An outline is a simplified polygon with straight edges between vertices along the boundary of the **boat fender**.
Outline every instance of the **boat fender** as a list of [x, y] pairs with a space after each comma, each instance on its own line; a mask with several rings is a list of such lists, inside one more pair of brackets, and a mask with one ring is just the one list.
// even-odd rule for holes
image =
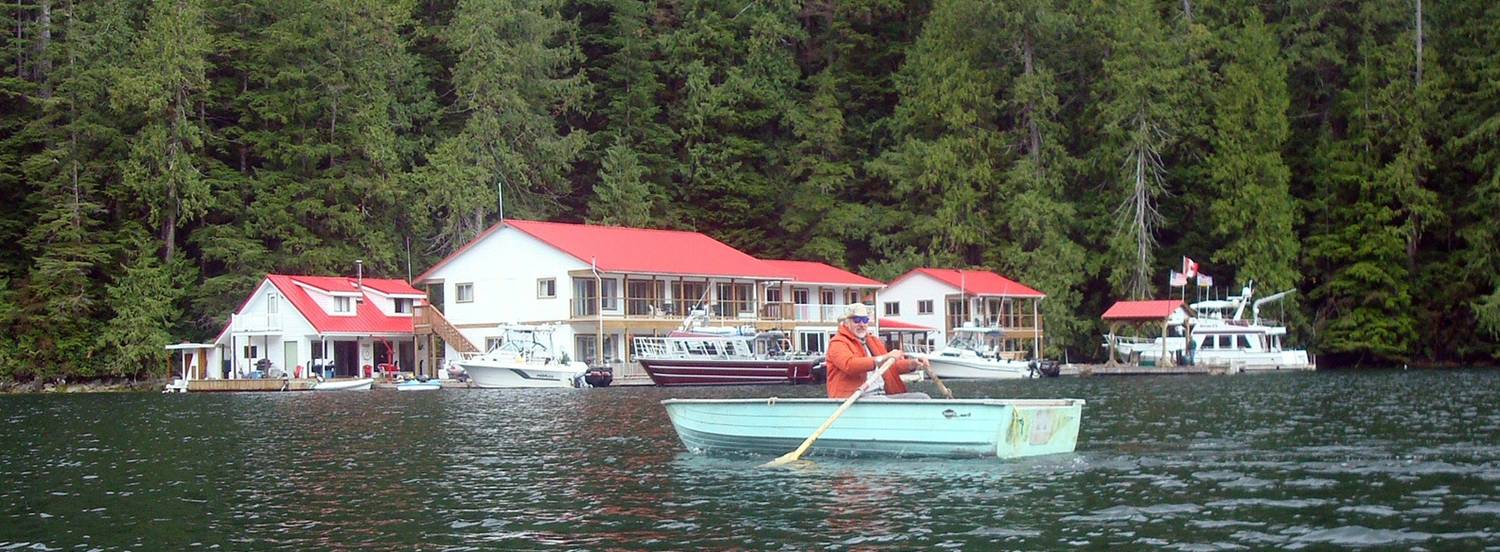
[[767, 405], [774, 405], [778, 402], [778, 397], [769, 397], [767, 400]]

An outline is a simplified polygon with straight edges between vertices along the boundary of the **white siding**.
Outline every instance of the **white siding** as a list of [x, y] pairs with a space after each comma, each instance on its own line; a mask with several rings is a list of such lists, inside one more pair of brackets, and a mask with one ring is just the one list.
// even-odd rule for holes
[[[290, 372], [295, 365], [305, 365], [312, 356], [308, 337], [315, 334], [314, 328], [267, 278], [256, 290], [241, 310], [236, 313], [225, 343], [232, 358], [233, 366], [241, 373], [252, 370], [255, 362], [261, 358], [267, 358], [277, 367]], [[286, 359], [284, 343], [288, 340], [298, 341], [298, 358]], [[208, 368], [210, 378], [222, 378], [222, 368], [217, 363], [217, 355], [211, 355], [211, 363]], [[245, 348], [248, 344], [257, 347], [256, 357], [245, 357]], [[271, 312], [272, 296], [275, 296], [276, 312]]]
[[[574, 283], [567, 273], [572, 270], [587, 269], [590, 265], [512, 227], [502, 227], [448, 262], [428, 276], [428, 281], [443, 281], [444, 316], [474, 344], [483, 348], [486, 337], [498, 336], [500, 331], [490, 328], [464, 328], [469, 325], [497, 326], [504, 323], [568, 320]], [[554, 334], [556, 349], [572, 354], [573, 332], [564, 326]], [[555, 278], [557, 294], [554, 298], [539, 299], [536, 292], [538, 278]], [[455, 286], [461, 283], [473, 283], [473, 302], [457, 303]], [[451, 346], [447, 351], [447, 358], [459, 358]]]
[[[947, 304], [945, 296], [960, 291], [926, 274], [915, 274], [881, 290], [878, 300], [880, 303], [891, 302], [899, 302], [901, 315], [895, 317], [899, 320], [936, 329], [934, 346], [941, 347], [946, 344], [946, 312]], [[919, 316], [917, 305], [918, 300], [933, 300], [933, 313]], [[884, 313], [883, 306], [877, 305], [877, 313]]]

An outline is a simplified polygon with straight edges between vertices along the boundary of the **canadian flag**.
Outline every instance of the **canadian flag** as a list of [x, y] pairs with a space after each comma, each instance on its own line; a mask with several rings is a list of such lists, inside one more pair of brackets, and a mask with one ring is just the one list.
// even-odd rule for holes
[[1185, 278], [1194, 278], [1198, 273], [1198, 263], [1189, 258], [1184, 256], [1182, 264], [1183, 267], [1182, 272]]

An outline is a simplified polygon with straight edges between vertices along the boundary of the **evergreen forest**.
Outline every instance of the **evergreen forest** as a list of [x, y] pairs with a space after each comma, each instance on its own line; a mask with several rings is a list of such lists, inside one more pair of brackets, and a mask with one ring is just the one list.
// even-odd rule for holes
[[1282, 315], [1322, 365], [1491, 364], [1500, 354], [1500, 5], [1486, 0], [788, 0], [14, 0], [0, 7], [0, 376], [17, 380], [162, 375], [169, 342], [211, 340], [265, 273], [348, 275], [362, 258], [365, 276], [404, 278], [419, 273], [503, 217], [697, 230], [763, 258], [818, 260], [886, 281], [916, 266], [990, 269], [1043, 291], [1050, 355], [1099, 358], [1100, 314], [1116, 299], [1168, 296], [1168, 274], [1190, 256], [1215, 280], [1213, 288], [1186, 287], [1187, 295], [1233, 293], [1251, 279], [1262, 294], [1296, 288]]

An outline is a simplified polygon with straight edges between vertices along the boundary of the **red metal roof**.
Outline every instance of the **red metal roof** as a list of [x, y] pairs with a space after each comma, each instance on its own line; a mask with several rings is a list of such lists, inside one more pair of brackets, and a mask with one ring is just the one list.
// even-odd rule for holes
[[[361, 334], [414, 334], [413, 318], [409, 316], [387, 316], [375, 306], [367, 293], [359, 288], [358, 279], [345, 277], [295, 276], [271, 274], [266, 277], [312, 325], [321, 334], [338, 333]], [[355, 316], [333, 316], [324, 311], [299, 283], [324, 291], [339, 293], [358, 293], [364, 300], [355, 302]], [[402, 280], [364, 278], [363, 285], [390, 294], [423, 294]]]
[[890, 317], [880, 317], [877, 321], [878, 327], [882, 330], [930, 331], [935, 331], [935, 328], [928, 327], [903, 321]]
[[839, 285], [859, 287], [883, 287], [884, 283], [821, 262], [788, 260], [761, 260], [777, 271], [789, 275], [796, 281], [802, 283]]
[[1164, 320], [1183, 305], [1183, 300], [1149, 300], [1145, 301], [1119, 301], [1112, 305], [1102, 316], [1102, 320], [1129, 321], [1145, 321]]
[[1045, 294], [990, 271], [929, 268], [917, 268], [891, 281], [890, 286], [915, 274], [925, 274], [957, 289], [962, 289], [967, 295], [1033, 298], [1044, 298]]
[[594, 262], [601, 271], [739, 277], [776, 280], [791, 279], [790, 275], [732, 247], [701, 233], [685, 231], [647, 229], [536, 221], [506, 220], [491, 227], [470, 242], [417, 277], [416, 281], [425, 281], [429, 275], [504, 226], [508, 226], [534, 237], [586, 263]]

